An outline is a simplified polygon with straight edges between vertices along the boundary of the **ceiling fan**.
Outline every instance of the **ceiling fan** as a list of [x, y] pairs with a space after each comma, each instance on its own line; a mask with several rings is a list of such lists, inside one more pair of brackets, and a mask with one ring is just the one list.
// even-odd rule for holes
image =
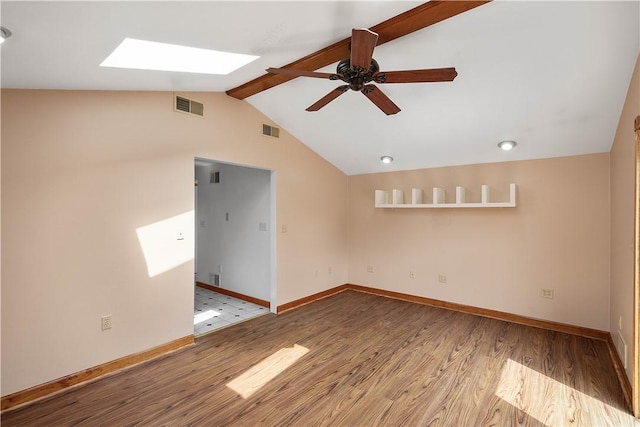
[[378, 40], [378, 34], [367, 29], [353, 29], [350, 46], [351, 51], [350, 56], [339, 62], [335, 73], [324, 73], [286, 68], [267, 68], [267, 72], [273, 74], [281, 74], [296, 77], [310, 77], [334, 80], [340, 80], [346, 83], [334, 89], [315, 103], [307, 108], [306, 111], [317, 111], [350, 89], [362, 93], [387, 115], [395, 114], [402, 110], [373, 83], [383, 84], [390, 83], [412, 83], [453, 81], [457, 75], [455, 68], [451, 67], [447, 68], [393, 71], [380, 71], [378, 63], [373, 57], [373, 52]]

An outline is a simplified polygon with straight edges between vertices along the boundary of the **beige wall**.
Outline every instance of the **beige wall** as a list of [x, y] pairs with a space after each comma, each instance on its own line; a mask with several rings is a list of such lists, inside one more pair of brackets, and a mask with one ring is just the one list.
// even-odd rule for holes
[[[349, 176], [349, 279], [351, 283], [502, 311], [537, 318], [604, 330], [609, 328], [609, 154], [597, 154], [573, 157], [464, 166], [353, 176]], [[430, 202], [432, 187], [445, 187], [448, 201], [455, 196], [455, 185], [467, 187], [467, 200], [480, 202], [480, 184], [490, 185], [498, 201], [507, 201], [509, 183], [518, 184], [518, 206], [513, 208], [443, 209], [374, 209], [374, 190], [404, 189], [406, 199], [412, 187], [425, 189]], [[540, 298], [541, 287], [555, 290], [555, 299]], [[447, 275], [447, 284], [438, 283], [440, 273]], [[367, 272], [367, 264], [374, 267], [374, 273]], [[414, 280], [409, 277], [409, 271], [416, 273]]]
[[[276, 170], [277, 301], [279, 305], [347, 282], [615, 332], [620, 312], [627, 344], [631, 338], [630, 234], [633, 224], [629, 147], [633, 116], [638, 112], [638, 69], [637, 65], [611, 155], [605, 154], [354, 176], [348, 178], [282, 129], [280, 140], [261, 136], [261, 123], [270, 121], [249, 105], [221, 94], [201, 93], [189, 95], [205, 104], [207, 116], [203, 120], [172, 111], [172, 93], [88, 91], [2, 91], [2, 291], [2, 396], [191, 334], [192, 330], [193, 287], [193, 158], [198, 157]], [[491, 185], [495, 199], [506, 201], [510, 182], [518, 184], [518, 207], [498, 209], [373, 209], [375, 189], [445, 187], [450, 199], [457, 185], [466, 186], [469, 201], [479, 201], [481, 183]], [[164, 250], [171, 257], [161, 263], [176, 266], [152, 277], [136, 231], [156, 223]], [[106, 333], [99, 330], [100, 316], [112, 313], [114, 328]], [[553, 301], [538, 297], [542, 287], [556, 290]], [[186, 233], [186, 241], [174, 240], [176, 228]], [[447, 275], [447, 284], [437, 283], [439, 273]], [[279, 232], [285, 224], [289, 232]]]
[[[253, 107], [222, 94], [200, 93], [190, 95], [205, 104], [205, 120], [174, 112], [172, 92], [46, 91], [2, 90], [2, 396], [189, 335], [193, 330], [193, 260], [194, 156], [275, 170], [277, 230], [287, 224], [288, 233], [277, 233], [277, 304], [282, 304], [347, 282], [346, 248], [346, 176], [283, 130], [279, 140], [261, 136], [261, 124], [269, 121]], [[151, 274], [138, 237], [139, 229], [155, 223], [154, 234], [160, 240], [147, 243], [150, 249], [161, 247], [166, 258], [158, 261], [173, 268]], [[113, 314], [113, 330], [100, 332], [100, 316]], [[185, 241], [175, 240], [178, 230], [185, 232]]]
[[633, 371], [633, 359], [631, 351], [633, 347], [634, 243], [634, 227], [635, 139], [633, 125], [635, 117], [640, 114], [640, 58], [639, 56], [629, 88], [611, 151], [611, 286], [610, 331], [615, 343], [618, 344], [618, 331], [622, 336], [627, 345], [627, 374], [630, 379]]

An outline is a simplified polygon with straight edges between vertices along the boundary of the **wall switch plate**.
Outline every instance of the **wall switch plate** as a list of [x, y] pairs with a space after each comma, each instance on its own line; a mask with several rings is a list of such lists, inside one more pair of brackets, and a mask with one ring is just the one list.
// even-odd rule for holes
[[409, 272], [409, 276], [411, 279], [415, 279], [415, 273], [412, 271]]
[[439, 274], [438, 279], [439, 282], [442, 283], [447, 283], [447, 276], [444, 274]]
[[374, 272], [374, 267], [371, 265], [367, 265], [367, 272], [372, 273]]

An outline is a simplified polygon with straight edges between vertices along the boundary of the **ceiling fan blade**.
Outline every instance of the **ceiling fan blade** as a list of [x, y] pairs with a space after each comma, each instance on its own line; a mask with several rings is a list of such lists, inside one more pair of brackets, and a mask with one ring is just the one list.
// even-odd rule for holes
[[338, 75], [330, 73], [322, 73], [311, 71], [299, 70], [295, 69], [277, 68], [269, 68], [265, 70], [272, 74], [280, 74], [292, 76], [297, 77], [307, 77], [322, 78], [334, 80], [340, 79]]
[[386, 114], [389, 115], [395, 114], [401, 111], [399, 107], [378, 88], [374, 85], [366, 85], [362, 91], [363, 94], [368, 98], [379, 108]]
[[[378, 45], [388, 42], [447, 19], [469, 10], [490, 2], [492, 0], [471, 0], [445, 1], [431, 0], [369, 28], [378, 35]], [[297, 60], [282, 68], [290, 68], [310, 70], [316, 70], [340, 61], [350, 55], [348, 47], [351, 38], [347, 38]], [[284, 75], [266, 74], [225, 92], [236, 99], [243, 99], [288, 81], [295, 77]]]
[[378, 34], [375, 33], [367, 29], [352, 29], [351, 46], [351, 53], [350, 58], [351, 64], [351, 68], [360, 67], [365, 70], [369, 70], [374, 49], [378, 39]]
[[451, 67], [449, 68], [414, 70], [392, 71], [378, 73], [374, 76], [374, 80], [378, 83], [408, 83], [431, 82], [438, 82], [453, 81], [457, 75], [455, 68]]
[[339, 96], [348, 91], [349, 87], [348, 85], [343, 85], [336, 88], [312, 105], [305, 110], [308, 111], [317, 111], [322, 108], [330, 102], [337, 98]]

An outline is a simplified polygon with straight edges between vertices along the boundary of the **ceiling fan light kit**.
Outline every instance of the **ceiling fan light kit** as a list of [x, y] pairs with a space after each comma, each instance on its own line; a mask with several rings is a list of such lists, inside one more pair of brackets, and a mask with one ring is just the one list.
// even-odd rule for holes
[[315, 103], [308, 107], [305, 111], [318, 111], [332, 101], [349, 90], [360, 92], [365, 96], [387, 115], [393, 115], [402, 110], [374, 84], [440, 82], [453, 81], [457, 75], [455, 68], [428, 69], [395, 71], [380, 71], [379, 63], [372, 57], [374, 49], [378, 41], [378, 34], [368, 29], [353, 29], [350, 45], [350, 57], [342, 60], [338, 63], [335, 74], [285, 68], [267, 68], [267, 72], [273, 74], [281, 74], [296, 77], [310, 77], [334, 80], [340, 80], [347, 83], [336, 88]]

